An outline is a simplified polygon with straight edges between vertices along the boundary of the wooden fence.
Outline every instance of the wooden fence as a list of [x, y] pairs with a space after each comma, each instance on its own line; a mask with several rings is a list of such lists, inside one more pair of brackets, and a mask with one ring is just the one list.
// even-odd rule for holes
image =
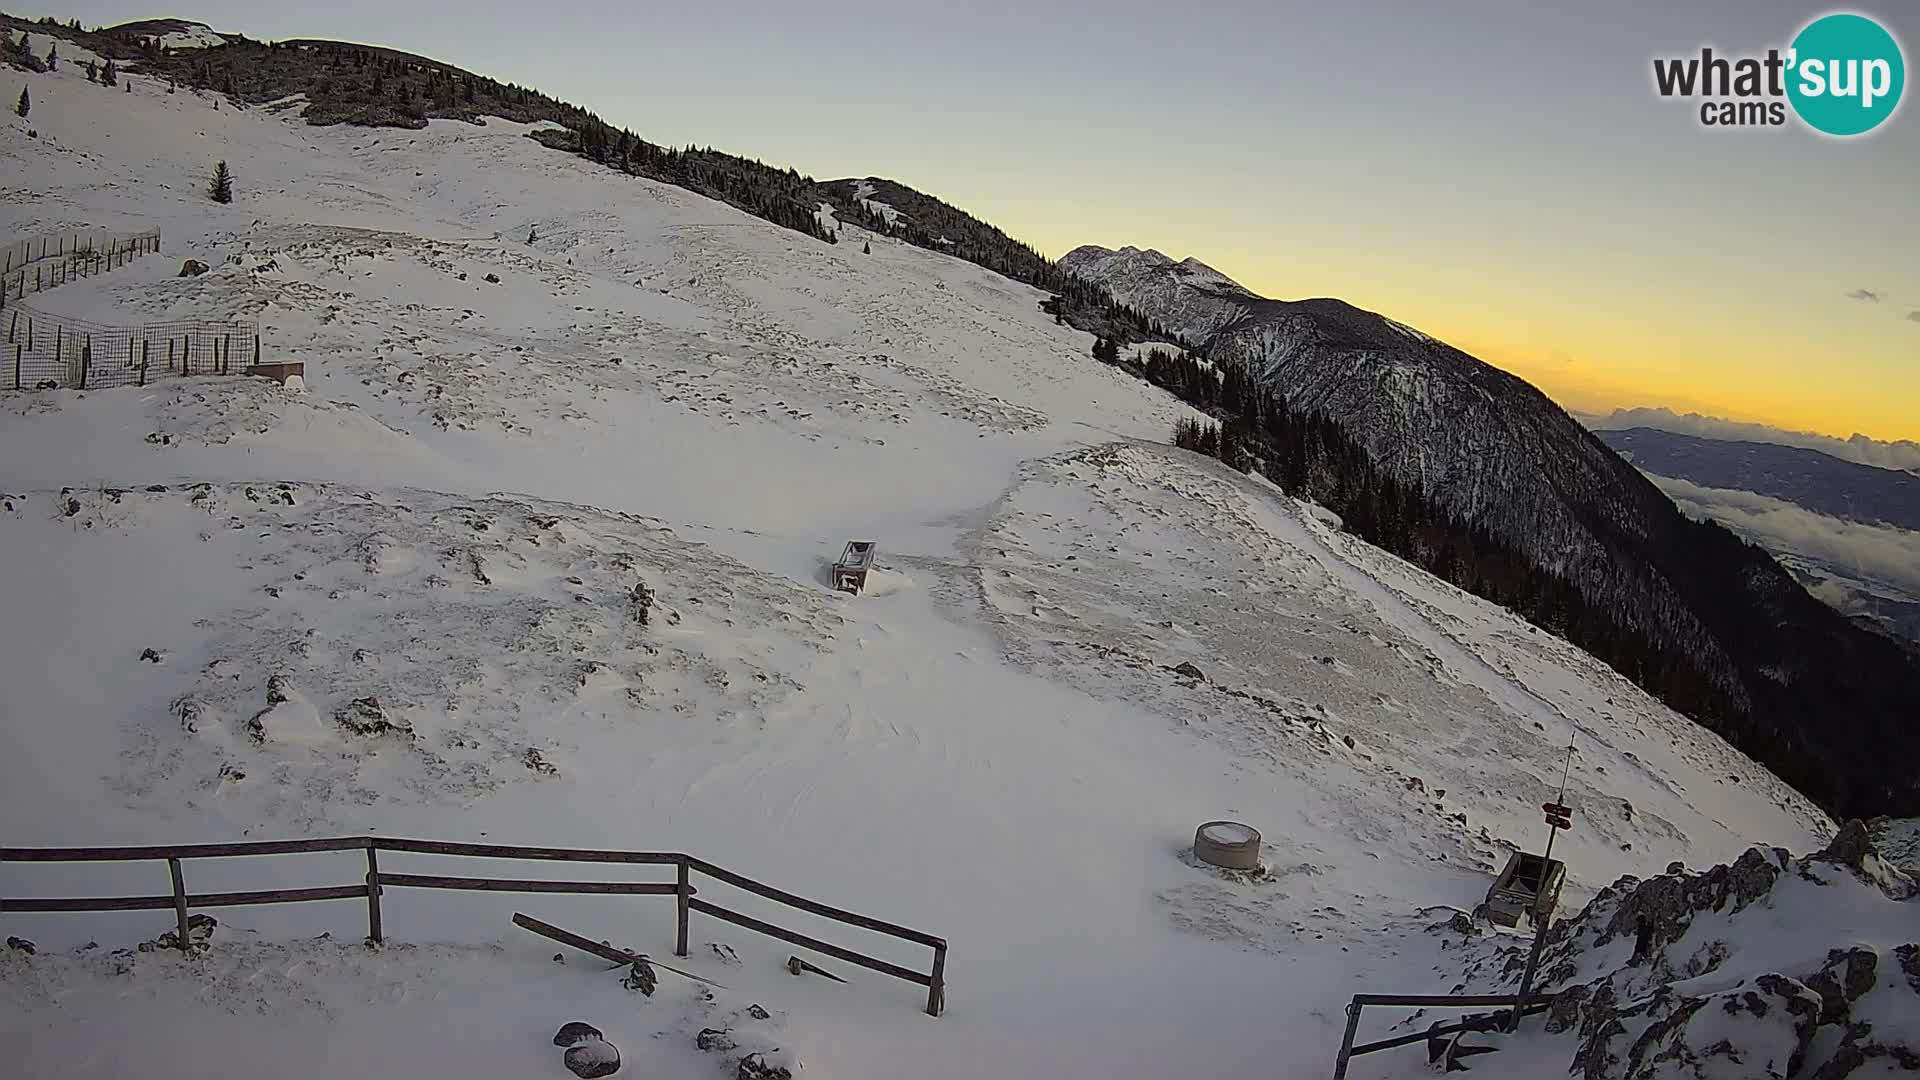
[[[685, 853], [551, 848], [361, 836], [318, 839], [163, 846], [71, 848], [0, 848], [0, 863], [165, 861], [173, 887], [168, 895], [92, 897], [0, 898], [0, 912], [76, 912], [174, 909], [180, 948], [189, 948], [188, 913], [197, 908], [352, 899], [366, 900], [369, 940], [382, 941], [381, 894], [386, 887], [512, 892], [675, 896], [678, 908], [675, 955], [688, 956], [689, 914], [696, 912], [927, 988], [926, 1013], [937, 1017], [944, 1009], [944, 973], [947, 945], [944, 939], [787, 893]], [[358, 884], [312, 888], [193, 894], [186, 891], [182, 864], [186, 860], [339, 851], [364, 850], [367, 868], [364, 880]], [[907, 968], [766, 922], [699, 898], [692, 879], [697, 873], [801, 911], [931, 948], [933, 962], [928, 973]], [[675, 866], [676, 880], [643, 882], [484, 878], [382, 872], [377, 861], [380, 851], [495, 859]]]
[[177, 320], [129, 326], [115, 326], [48, 314], [18, 304], [0, 315], [7, 333], [5, 352], [0, 354], [0, 386], [17, 390], [56, 387], [99, 389], [121, 386], [144, 386], [156, 379], [172, 375], [208, 375], [241, 374], [261, 361], [258, 322], [243, 320]]
[[157, 228], [137, 233], [115, 233], [100, 231], [76, 232], [12, 242], [0, 256], [0, 311], [23, 299], [30, 292], [37, 292], [118, 268], [139, 255], [160, 251], [161, 231]]

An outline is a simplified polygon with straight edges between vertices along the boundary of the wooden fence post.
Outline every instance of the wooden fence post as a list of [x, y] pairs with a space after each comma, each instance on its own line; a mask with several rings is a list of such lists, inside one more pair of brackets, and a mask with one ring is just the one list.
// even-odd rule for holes
[[377, 945], [383, 941], [382, 917], [379, 901], [381, 890], [379, 873], [377, 863], [377, 845], [370, 839], [366, 851], [366, 856], [368, 869], [366, 877], [368, 905], [368, 939]]
[[931, 973], [931, 980], [926, 1011], [930, 1016], [939, 1017], [944, 1010], [944, 968], [946, 956], [946, 948], [943, 944], [935, 947], [934, 961]]
[[253, 336], [253, 366], [257, 368], [260, 364], [260, 335], [256, 332]]
[[21, 388], [21, 369], [22, 347], [21, 343], [16, 343], [16, 351], [14, 368], [13, 389], [18, 392]]
[[79, 383], [78, 389], [86, 390], [92, 357], [90, 334], [82, 347]]
[[187, 898], [184, 888], [181, 865], [178, 858], [168, 858], [168, 864], [171, 878], [177, 921], [178, 945], [184, 955], [189, 949], [189, 920]]
[[223, 336], [223, 350], [222, 348], [223, 360], [221, 374], [225, 375], [230, 373], [230, 363], [231, 347], [230, 334]]
[[57, 364], [60, 360], [63, 344], [63, 324], [56, 324], [56, 340], [54, 348], [54, 356]]
[[683, 852], [677, 862], [677, 934], [675, 956], [684, 957], [689, 956], [689, 902], [691, 894], [689, 857]]

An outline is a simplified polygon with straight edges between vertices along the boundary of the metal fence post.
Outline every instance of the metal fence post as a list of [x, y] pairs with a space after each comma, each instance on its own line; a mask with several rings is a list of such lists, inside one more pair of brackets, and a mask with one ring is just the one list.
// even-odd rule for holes
[[1336, 1060], [1333, 1076], [1333, 1080], [1346, 1080], [1348, 1065], [1362, 1010], [1362, 1006], [1357, 1002], [1350, 1002], [1346, 1010], [1348, 1017], [1342, 1044]]
[[366, 851], [366, 856], [368, 868], [366, 878], [368, 905], [368, 937], [371, 942], [377, 944], [383, 942], [382, 918], [379, 900], [381, 892], [380, 879], [377, 862], [377, 845], [370, 839]]
[[189, 920], [187, 898], [184, 888], [181, 864], [178, 858], [168, 858], [168, 863], [177, 918], [178, 945], [184, 955], [189, 951]]
[[683, 852], [677, 860], [677, 933], [675, 955], [679, 957], [689, 956], [689, 902], [691, 893], [689, 857]]

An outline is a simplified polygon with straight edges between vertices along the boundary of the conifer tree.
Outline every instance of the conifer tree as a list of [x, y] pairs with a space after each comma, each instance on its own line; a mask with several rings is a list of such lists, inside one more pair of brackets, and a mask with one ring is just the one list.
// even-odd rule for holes
[[868, 241], [863, 243], [863, 254], [871, 254], [871, 248], [870, 241]]
[[17, 101], [15, 108], [17, 115], [23, 118], [28, 118], [31, 107], [30, 95], [27, 88], [23, 86]]
[[209, 187], [209, 194], [214, 201], [225, 204], [233, 202], [233, 178], [226, 162], [223, 160], [218, 163]]
[[50, 48], [46, 63], [48, 72], [57, 71], [59, 60], [57, 41], [50, 46]]
[[117, 85], [117, 68], [115, 62], [109, 58], [100, 72], [100, 81], [102, 85], [109, 86]]

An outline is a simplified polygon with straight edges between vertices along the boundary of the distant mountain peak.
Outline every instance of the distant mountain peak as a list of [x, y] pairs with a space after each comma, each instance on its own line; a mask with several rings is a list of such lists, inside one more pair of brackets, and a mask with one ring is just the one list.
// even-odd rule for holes
[[1155, 249], [1124, 246], [1115, 250], [1093, 245], [1084, 245], [1066, 254], [1059, 260], [1062, 267], [1080, 276], [1114, 285], [1136, 292], [1152, 292], [1170, 289], [1193, 289], [1257, 300], [1257, 294], [1193, 256], [1177, 261]]

